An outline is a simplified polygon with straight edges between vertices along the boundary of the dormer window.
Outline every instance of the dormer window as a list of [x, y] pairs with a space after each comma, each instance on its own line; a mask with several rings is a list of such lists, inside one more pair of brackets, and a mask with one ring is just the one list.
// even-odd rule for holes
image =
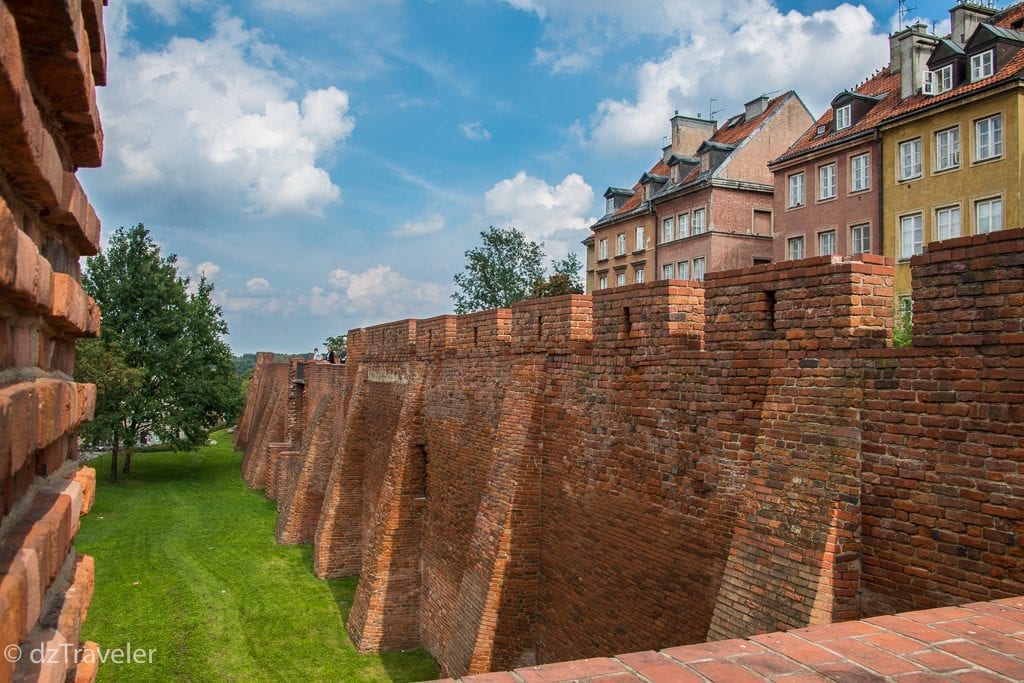
[[954, 64], [948, 64], [934, 72], [934, 85], [936, 89], [936, 95], [953, 89], [953, 78]]
[[976, 82], [985, 78], [992, 76], [994, 72], [994, 50], [990, 50], [971, 56], [970, 60], [971, 72], [971, 81]]
[[614, 196], [610, 196], [606, 198], [606, 213], [612, 213], [615, 209], [615, 200]]
[[851, 113], [852, 107], [849, 103], [840, 107], [835, 110], [835, 116], [836, 130], [839, 131], [850, 127], [852, 122], [851, 119]]

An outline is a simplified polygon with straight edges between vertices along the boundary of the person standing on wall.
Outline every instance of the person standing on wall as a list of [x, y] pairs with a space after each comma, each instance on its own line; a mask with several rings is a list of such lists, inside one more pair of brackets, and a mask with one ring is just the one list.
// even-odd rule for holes
[[322, 356], [320, 352], [318, 347], [315, 347], [314, 350], [312, 360], [314, 361], [318, 361], [322, 360]]
[[335, 353], [333, 347], [329, 347], [327, 355], [327, 362], [333, 365], [336, 361], [335, 357]]

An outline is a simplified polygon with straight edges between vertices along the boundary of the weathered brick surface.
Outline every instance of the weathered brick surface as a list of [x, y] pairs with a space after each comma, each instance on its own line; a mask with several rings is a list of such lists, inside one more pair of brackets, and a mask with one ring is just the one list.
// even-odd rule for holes
[[[0, 647], [20, 645], [26, 654], [32, 646], [78, 646], [79, 631], [92, 593], [92, 563], [87, 557], [77, 562], [72, 547], [80, 516], [89, 510], [95, 491], [95, 475], [91, 469], [76, 469], [78, 425], [93, 418], [96, 387], [73, 383], [75, 339], [99, 333], [99, 310], [80, 285], [80, 256], [97, 253], [100, 222], [74, 173], [80, 166], [99, 166], [103, 136], [95, 103], [95, 83], [106, 81], [101, 0], [6, 0], [0, 3]], [[0, 663], [0, 680], [63, 680], [76, 675], [73, 656], [32, 667], [26, 655], [16, 666], [5, 657]]]
[[[360, 649], [402, 648], [420, 643], [436, 656], [445, 674], [462, 674], [714, 640], [692, 663], [670, 651], [619, 660], [627, 669], [580, 669], [579, 676], [631, 676], [630, 660], [663, 677], [667, 657], [695, 676], [880, 676], [909, 674], [910, 655], [936, 663], [957, 653], [929, 650], [942, 630], [906, 619], [824, 624], [893, 611], [1007, 597], [1024, 593], [1020, 500], [1024, 500], [1022, 354], [1019, 338], [1024, 230], [931, 245], [915, 276], [919, 348], [891, 350], [892, 266], [880, 257], [822, 257], [711, 274], [705, 283], [662, 281], [463, 316], [399, 322], [351, 332], [349, 362], [342, 368], [307, 364], [296, 441], [300, 472], [282, 504], [278, 535], [288, 542], [312, 541], [319, 576], [361, 575], [348, 631]], [[253, 400], [288, 402], [275, 365], [263, 363], [250, 393], [250, 435], [260, 431], [260, 414], [288, 414], [288, 406], [252, 405]], [[1013, 627], [1014, 619], [1000, 616], [975, 628], [991, 645]], [[522, 680], [558, 680], [575, 668], [517, 668]], [[801, 626], [809, 630], [758, 644], [734, 639]], [[249, 440], [247, 469], [258, 469], [267, 449]], [[823, 640], [855, 639], [832, 650]], [[971, 328], [950, 332], [950, 320]], [[911, 653], [907, 639], [926, 644]]]

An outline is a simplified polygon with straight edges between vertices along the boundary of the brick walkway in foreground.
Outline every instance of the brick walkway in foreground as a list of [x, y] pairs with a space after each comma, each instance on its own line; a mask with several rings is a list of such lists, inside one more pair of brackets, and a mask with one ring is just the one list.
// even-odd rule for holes
[[601, 658], [586, 659], [461, 678], [462, 683], [553, 683], [561, 681], [598, 681], [602, 683], [645, 681], [655, 683], [713, 681], [725, 683], [780, 681], [791, 683], [825, 680], [859, 682], [891, 681], [922, 683], [929, 681], [1024, 681], [1024, 597], [871, 618], [737, 639]]

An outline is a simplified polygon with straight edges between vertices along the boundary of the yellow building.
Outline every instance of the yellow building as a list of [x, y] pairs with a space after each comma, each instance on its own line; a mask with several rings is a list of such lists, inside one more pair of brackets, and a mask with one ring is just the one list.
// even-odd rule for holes
[[920, 26], [907, 29], [904, 50], [893, 49], [897, 61], [902, 61], [903, 97], [879, 125], [882, 143], [883, 205], [883, 253], [897, 263], [895, 287], [898, 306], [909, 311], [911, 290], [909, 260], [930, 242], [1024, 225], [1021, 184], [1024, 143], [1019, 132], [1024, 116], [1024, 33], [1007, 27], [1020, 23], [1020, 5], [1012, 15], [1000, 14], [977, 26], [965, 44], [925, 35]]

